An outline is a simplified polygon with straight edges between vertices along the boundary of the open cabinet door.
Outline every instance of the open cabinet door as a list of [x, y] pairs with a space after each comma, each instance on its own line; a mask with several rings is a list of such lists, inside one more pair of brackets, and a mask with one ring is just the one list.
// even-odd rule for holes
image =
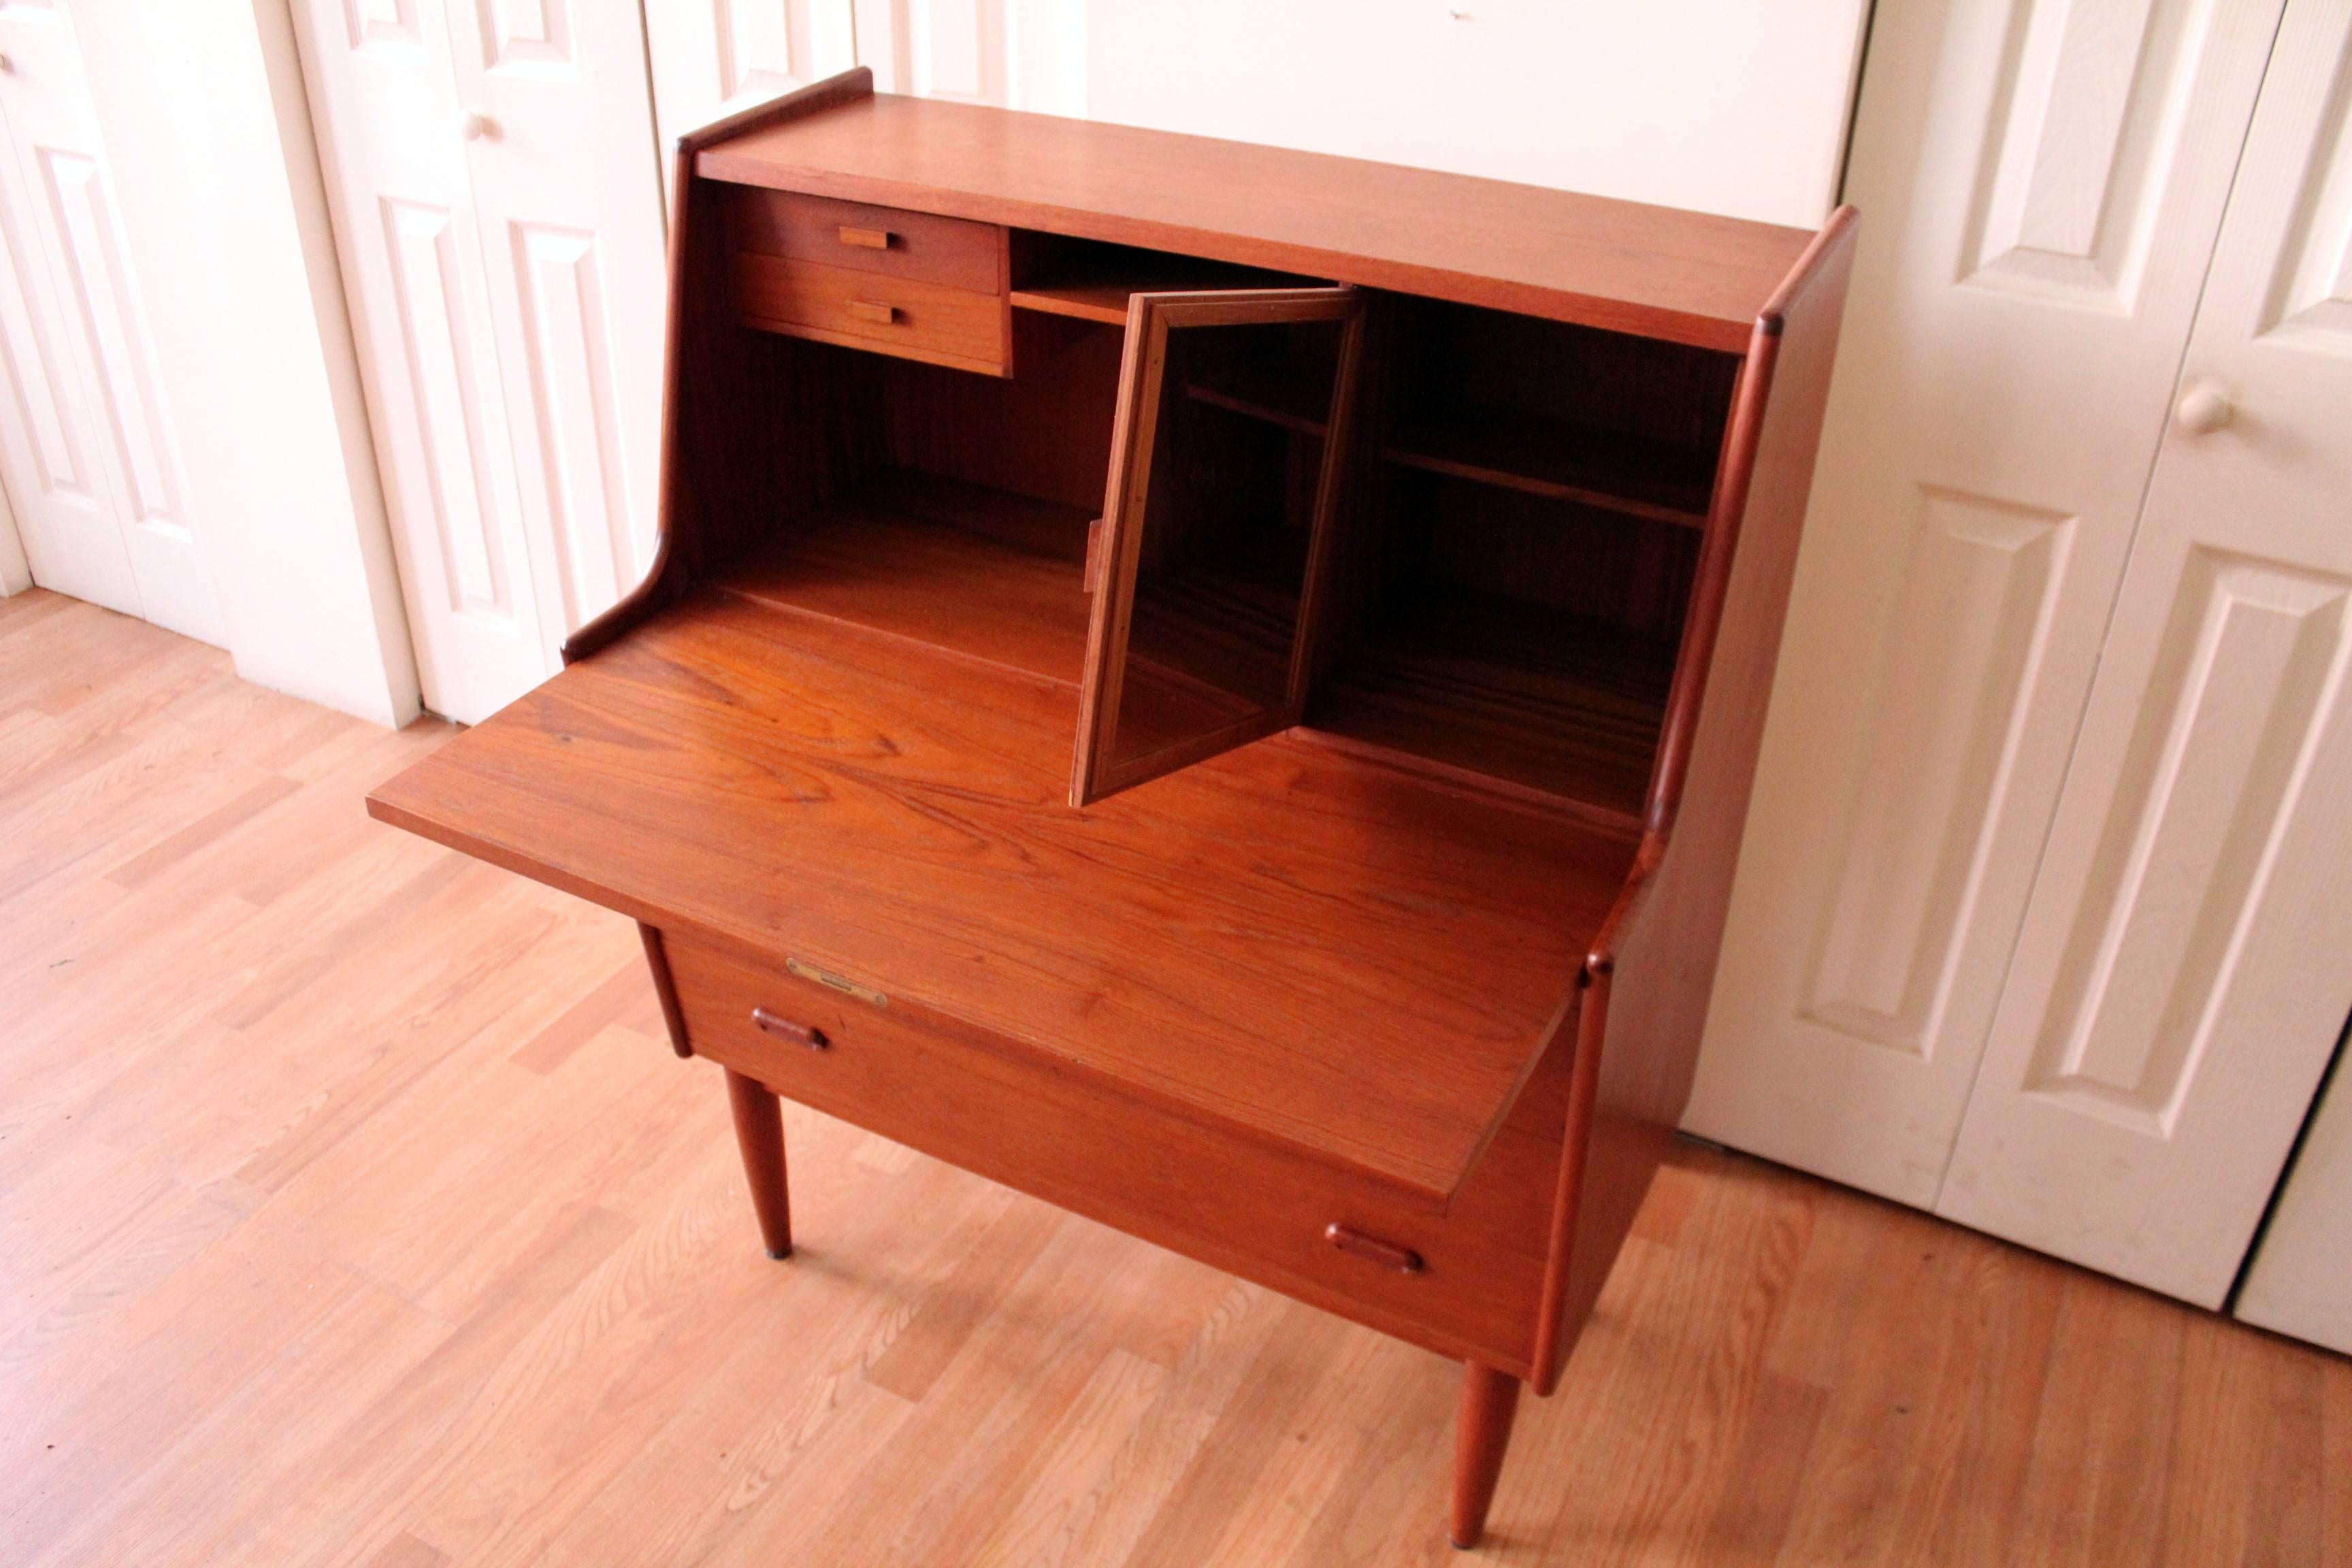
[[1079, 805], [1297, 722], [1304, 705], [1314, 589], [1323, 574], [1360, 351], [1362, 300], [1352, 288], [1333, 287], [1139, 294], [1130, 297], [1105, 511], [1088, 565], [1093, 604], [1071, 799]]

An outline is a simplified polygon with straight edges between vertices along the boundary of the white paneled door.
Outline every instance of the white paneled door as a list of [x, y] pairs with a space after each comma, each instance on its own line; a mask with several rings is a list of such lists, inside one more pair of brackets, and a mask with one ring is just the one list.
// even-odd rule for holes
[[2352, 1005], [2352, 0], [2290, 0], [2228, 206], [2147, 505], [1988, 1049], [1937, 1212], [2181, 1298], [2218, 1306], [2226, 1294]]
[[[667, 148], [686, 131], [860, 64], [872, 68], [877, 90], [1069, 113], [1085, 112], [1087, 16], [1084, 0], [644, 0], [645, 25], [661, 142]], [[1026, 80], [1020, 80], [1024, 52], [1015, 48], [1016, 30], [1028, 38]]]
[[477, 231], [484, 247], [490, 325], [498, 350], [543, 637], [550, 646], [635, 585], [650, 563], [654, 545], [666, 269], [661, 202], [639, 12], [621, 0], [446, 0], [461, 38], [453, 41], [461, 140], [479, 120], [480, 134], [467, 141]]
[[661, 146], [672, 147], [682, 133], [729, 113], [849, 68], [858, 62], [852, 0], [644, 0], [646, 31]]
[[476, 721], [550, 674], [562, 637], [635, 584], [651, 557], [657, 447], [663, 279], [662, 214], [638, 10], [621, 0], [301, 0], [301, 42], [426, 705], [450, 718]]
[[5, 385], [0, 388], [0, 468], [33, 581], [219, 646], [226, 640], [215, 589], [189, 524], [185, 492], [77, 46], [67, 16], [54, 5], [15, 0], [0, 8], [0, 115], [5, 115], [5, 146], [0, 149], [0, 358], [5, 358]]
[[1947, 0], [1878, 8], [1845, 192], [1865, 216], [1808, 530], [1688, 1126], [1702, 1134], [1924, 1207], [1938, 1198], [2063, 784], [2280, 9], [2275, 0]]

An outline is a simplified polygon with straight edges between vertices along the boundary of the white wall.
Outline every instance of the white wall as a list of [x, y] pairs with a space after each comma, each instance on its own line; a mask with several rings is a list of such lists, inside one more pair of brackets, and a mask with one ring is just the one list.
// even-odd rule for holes
[[1014, 0], [1006, 23], [1014, 106], [1476, 174], [1798, 226], [1815, 226], [1833, 203], [1868, 0], [1085, 0], [1083, 108], [1068, 107], [1069, 88], [1051, 76], [1078, 0]]
[[718, 49], [709, 0], [645, 0], [663, 139], [746, 102], [844, 68], [850, 55], [874, 70], [877, 88], [1402, 163], [1811, 227], [1835, 201], [1869, 0], [805, 0], [805, 5], [753, 7], [767, 25]]
[[192, 526], [221, 594], [232, 654], [241, 677], [383, 723], [403, 724], [418, 712], [417, 688], [286, 0], [69, 0], [164, 386], [184, 454]]

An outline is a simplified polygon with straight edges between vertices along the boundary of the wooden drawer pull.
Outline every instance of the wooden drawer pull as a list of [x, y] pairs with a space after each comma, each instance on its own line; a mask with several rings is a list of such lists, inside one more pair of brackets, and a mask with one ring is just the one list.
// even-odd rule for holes
[[1339, 1250], [1398, 1272], [1411, 1274], [1423, 1271], [1424, 1265], [1422, 1256], [1412, 1249], [1377, 1238], [1335, 1222], [1327, 1226], [1325, 1237]]
[[897, 322], [898, 312], [896, 307], [887, 303], [864, 300], [851, 300], [845, 308], [852, 318], [877, 324], [888, 325]]
[[892, 231], [844, 225], [838, 227], [839, 239], [844, 245], [874, 249], [888, 249], [895, 241]]
[[752, 1008], [752, 1020], [762, 1031], [786, 1038], [812, 1049], [822, 1050], [826, 1049], [830, 1042], [821, 1030], [784, 1018], [761, 1006]]

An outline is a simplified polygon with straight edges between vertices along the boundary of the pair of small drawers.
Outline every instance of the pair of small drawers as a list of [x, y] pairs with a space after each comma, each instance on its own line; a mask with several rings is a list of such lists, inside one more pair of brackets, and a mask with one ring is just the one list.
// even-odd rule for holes
[[693, 1051], [760, 1080], [782, 1095], [1126, 1231], [1450, 1355], [1473, 1355], [1503, 1369], [1528, 1372], [1541, 1287], [1544, 1211], [1528, 1201], [1550, 1195], [1559, 1143], [1506, 1127], [1446, 1215], [1433, 1214], [1384, 1193], [1375, 1182], [1134, 1100], [1067, 1065], [960, 1021], [798, 963], [748, 963], [677, 931], [666, 936], [666, 952]]
[[1011, 332], [1006, 231], [998, 226], [753, 187], [730, 190], [731, 280], [740, 321], [755, 328], [997, 375], [1011, 374]]

